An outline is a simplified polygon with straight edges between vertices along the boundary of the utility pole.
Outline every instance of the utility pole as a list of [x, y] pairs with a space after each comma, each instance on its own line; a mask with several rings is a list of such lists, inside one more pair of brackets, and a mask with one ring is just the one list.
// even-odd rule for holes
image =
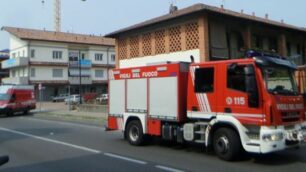
[[[54, 0], [54, 29], [56, 32], [60, 32], [61, 30], [61, 0]], [[45, 0], [43, 0], [41, 2], [43, 6], [45, 4]], [[84, 2], [87, 0], [82, 0], [80, 1]]]
[[54, 28], [56, 32], [60, 32], [61, 30], [61, 0], [54, 0], [54, 24], [55, 24], [54, 27], [56, 28]]

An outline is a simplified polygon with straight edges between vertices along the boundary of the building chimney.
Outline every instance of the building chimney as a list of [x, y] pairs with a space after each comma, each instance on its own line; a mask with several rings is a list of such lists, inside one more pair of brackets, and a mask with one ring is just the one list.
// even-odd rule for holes
[[222, 3], [221, 8], [223, 11], [224, 9], [224, 5]]
[[281, 23], [284, 23], [284, 19], [281, 19]]
[[243, 8], [242, 10], [241, 8], [241, 14], [245, 13], [244, 12]]
[[255, 12], [252, 12], [252, 16], [255, 17]]
[[269, 19], [269, 15], [267, 14], [265, 14], [265, 19], [269, 20], [267, 19]]

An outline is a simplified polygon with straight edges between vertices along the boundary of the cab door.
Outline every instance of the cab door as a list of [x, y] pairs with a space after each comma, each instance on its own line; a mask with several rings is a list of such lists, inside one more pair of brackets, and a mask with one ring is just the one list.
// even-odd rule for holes
[[189, 118], [206, 119], [210, 119], [214, 116], [216, 115], [216, 108], [217, 96], [216, 94], [218, 90], [216, 88], [217, 82], [216, 84], [217, 76], [217, 69], [216, 65], [202, 65], [200, 66], [192, 66], [190, 71], [192, 79], [192, 83], [188, 92], [188, 110], [189, 108], [188, 114], [187, 114]]
[[263, 113], [263, 109], [260, 101], [261, 97], [259, 89], [258, 80], [256, 76], [255, 68], [254, 64], [250, 63], [251, 64], [243, 63], [242, 64], [236, 63], [231, 63], [227, 64], [224, 64], [224, 76], [226, 76], [225, 80], [225, 84], [223, 84], [223, 112], [225, 115], [229, 115], [233, 116], [244, 123], [256, 124], [260, 121], [262, 121], [264, 117]]

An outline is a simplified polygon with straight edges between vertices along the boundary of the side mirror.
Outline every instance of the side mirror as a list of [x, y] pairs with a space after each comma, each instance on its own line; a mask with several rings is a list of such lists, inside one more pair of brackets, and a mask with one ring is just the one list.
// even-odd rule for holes
[[0, 159], [0, 166], [1, 166], [6, 163], [9, 162], [9, 156], [1, 156]]
[[231, 64], [230, 64], [228, 68], [229, 72], [233, 73], [233, 71], [234, 73], [238, 65], [237, 63], [233, 63]]
[[17, 95], [13, 94], [10, 99], [10, 102], [14, 102], [16, 100], [16, 96]]

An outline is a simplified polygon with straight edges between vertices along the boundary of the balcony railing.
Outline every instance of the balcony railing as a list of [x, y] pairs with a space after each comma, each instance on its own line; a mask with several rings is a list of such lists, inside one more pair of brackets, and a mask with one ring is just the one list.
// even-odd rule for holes
[[92, 67], [92, 63], [91, 60], [82, 60], [78, 61], [69, 61], [69, 68], [79, 68], [79, 66], [82, 68], [90, 68]]
[[[73, 77], [69, 77], [69, 81], [70, 85], [79, 85], [80, 83], [80, 77]], [[90, 77], [81, 77], [82, 78], [81, 81], [81, 85], [88, 85], [92, 84], [92, 78]]]
[[18, 67], [27, 66], [29, 62], [29, 59], [26, 57], [17, 57], [19, 58], [14, 58], [6, 60], [1, 62], [2, 64], [2, 69], [6, 69]]
[[2, 79], [2, 83], [7, 84], [11, 84], [24, 85], [28, 85], [29, 81], [29, 78], [27, 77], [7, 77], [9, 78], [4, 78]]

